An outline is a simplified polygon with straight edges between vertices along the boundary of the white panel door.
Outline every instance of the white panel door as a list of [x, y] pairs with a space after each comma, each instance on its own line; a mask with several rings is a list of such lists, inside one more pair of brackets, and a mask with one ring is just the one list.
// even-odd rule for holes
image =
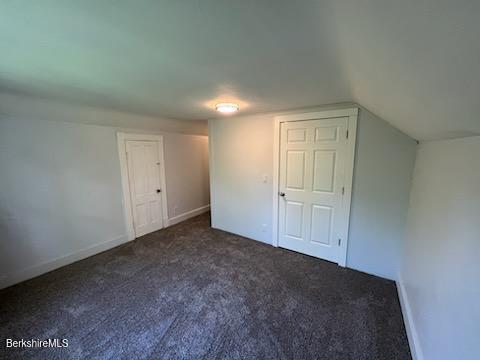
[[127, 141], [126, 144], [128, 173], [135, 234], [138, 237], [143, 235], [163, 228], [162, 204], [160, 175], [159, 144], [157, 141]]
[[285, 248], [338, 263], [340, 240], [346, 224], [341, 214], [344, 198], [345, 175], [352, 173], [345, 170], [348, 147], [347, 143], [348, 117], [326, 119], [283, 122], [280, 129], [279, 200], [279, 246]]

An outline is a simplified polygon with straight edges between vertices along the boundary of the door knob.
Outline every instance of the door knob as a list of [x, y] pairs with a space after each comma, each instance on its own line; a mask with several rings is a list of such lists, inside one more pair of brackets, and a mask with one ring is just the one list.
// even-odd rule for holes
[[285, 197], [286, 194], [283, 192], [279, 192], [279, 196], [284, 197]]
[[157, 193], [161, 193], [161, 189], [157, 189], [156, 191]]

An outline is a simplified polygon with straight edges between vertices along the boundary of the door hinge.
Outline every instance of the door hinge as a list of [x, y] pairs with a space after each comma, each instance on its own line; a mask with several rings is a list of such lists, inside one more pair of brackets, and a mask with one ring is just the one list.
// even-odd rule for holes
[[350, 138], [349, 137], [349, 130], [347, 130], [346, 133], [346, 139]]
[[341, 246], [341, 240], [339, 237], [338, 242], [338, 246]]
[[346, 188], [342, 187], [342, 195], [346, 194], [345, 193], [345, 189]]

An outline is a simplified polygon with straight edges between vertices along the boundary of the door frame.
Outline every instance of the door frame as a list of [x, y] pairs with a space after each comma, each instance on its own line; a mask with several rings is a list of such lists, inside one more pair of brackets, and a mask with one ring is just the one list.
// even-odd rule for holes
[[162, 229], [169, 226], [168, 217], [167, 194], [166, 182], [163, 136], [159, 135], [132, 133], [117, 132], [117, 141], [120, 166], [123, 195], [123, 204], [125, 221], [127, 232], [128, 240], [132, 240], [136, 239], [133, 217], [132, 205], [129, 179], [128, 174], [128, 167], [126, 147], [126, 141], [157, 141], [159, 144], [158, 148], [160, 165], [159, 167], [160, 175], [162, 206]]
[[281, 123], [295, 121], [316, 120], [343, 117], [348, 117], [348, 133], [346, 159], [345, 164], [346, 168], [345, 175], [345, 191], [342, 203], [341, 214], [342, 227], [341, 240], [339, 248], [338, 265], [345, 267], [347, 258], [347, 252], [349, 233], [349, 227], [352, 187], [354, 166], [358, 109], [357, 107], [343, 109], [331, 110], [276, 116], [274, 119], [273, 180], [273, 192], [272, 196], [273, 206], [272, 231], [272, 246], [279, 247], [279, 200], [278, 191], [279, 193], [280, 159], [280, 147]]

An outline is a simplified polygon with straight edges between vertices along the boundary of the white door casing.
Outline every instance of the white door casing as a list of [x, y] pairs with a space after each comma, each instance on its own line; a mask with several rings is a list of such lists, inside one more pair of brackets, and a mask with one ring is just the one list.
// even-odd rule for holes
[[159, 135], [150, 135], [117, 133], [121, 170], [126, 224], [128, 236], [130, 240], [168, 226], [166, 186], [163, 147], [163, 137]]
[[345, 267], [348, 236], [348, 231], [357, 114], [357, 109], [343, 110], [285, 116], [276, 118], [277, 172], [274, 200], [274, 216], [277, 209], [277, 235], [277, 241], [274, 245], [335, 262]]

